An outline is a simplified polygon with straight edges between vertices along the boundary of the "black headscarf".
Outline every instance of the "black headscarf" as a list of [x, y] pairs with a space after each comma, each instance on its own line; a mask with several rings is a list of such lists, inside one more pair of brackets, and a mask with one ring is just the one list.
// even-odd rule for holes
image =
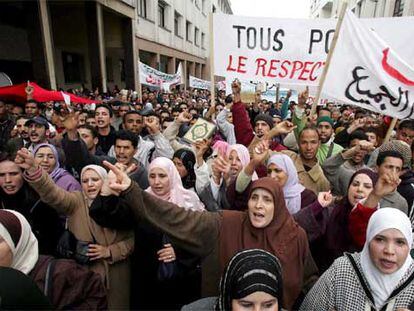
[[259, 249], [249, 249], [238, 252], [232, 257], [223, 273], [220, 284], [220, 292], [216, 306], [216, 310], [224, 311], [225, 310], [232, 310], [232, 299], [240, 299], [249, 295], [255, 292], [261, 291], [267, 293], [276, 298], [280, 309], [283, 303], [282, 299], [283, 295], [282, 269], [278, 258], [266, 251]]
[[195, 160], [196, 162], [195, 156], [193, 152], [187, 149], [179, 149], [174, 154], [172, 159], [177, 158], [181, 160], [188, 173], [187, 176], [183, 177], [182, 180], [183, 187], [186, 189], [190, 189], [195, 187], [196, 176], [194, 170]]

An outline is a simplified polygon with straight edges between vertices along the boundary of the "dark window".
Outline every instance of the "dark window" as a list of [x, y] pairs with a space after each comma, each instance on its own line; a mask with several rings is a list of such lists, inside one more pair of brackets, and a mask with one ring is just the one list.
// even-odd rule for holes
[[181, 21], [180, 23], [181, 19], [181, 15], [175, 11], [174, 16], [174, 34], [177, 36], [181, 36], [180, 30], [181, 26], [180, 28]]
[[194, 35], [194, 44], [197, 46], [199, 46], [199, 37], [198, 39], [199, 35], [199, 30], [196, 26], [195, 28]]
[[125, 81], [125, 61], [122, 59], [120, 59], [119, 62], [119, 66], [121, 81]]
[[85, 82], [83, 81], [84, 73], [84, 62], [83, 55], [79, 54], [72, 53], [62, 52], [62, 57], [65, 83], [74, 83]]
[[203, 32], [201, 35], [201, 47], [204, 48], [205, 48], [205, 35]]
[[158, 25], [163, 28], [165, 28], [166, 25], [165, 20], [166, 7], [164, 3], [160, 2], [158, 4]]
[[143, 17], [146, 18], [147, 18], [147, 0], [139, 0], [138, 10], [138, 14]]
[[396, 0], [395, 2], [393, 16], [395, 17], [402, 16], [404, 7], [404, 0]]
[[186, 40], [191, 42], [191, 23], [188, 21], [186, 21]]
[[107, 78], [108, 82], [113, 82], [114, 80], [113, 73], [112, 58], [106, 57], [106, 66]]

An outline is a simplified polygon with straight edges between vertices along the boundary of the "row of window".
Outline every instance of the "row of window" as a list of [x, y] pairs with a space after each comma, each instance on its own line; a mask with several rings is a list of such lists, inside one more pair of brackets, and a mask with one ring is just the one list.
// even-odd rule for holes
[[[186, 20], [185, 29], [185, 39], [189, 42], [191, 42], [198, 46], [205, 48], [205, 33], [202, 31], [200, 36], [200, 29], [192, 24], [190, 21]], [[169, 29], [168, 20], [168, 11], [170, 7], [165, 1], [159, 0], [157, 10], [158, 26], [165, 29]], [[138, 0], [138, 15], [144, 18], [148, 19], [149, 17], [148, 12], [149, 14], [150, 9], [149, 5], [153, 5], [153, 2], [148, 0]], [[182, 29], [183, 20], [183, 16], [176, 11], [174, 11], [174, 34], [178, 37], [183, 38]], [[206, 1], [202, 0], [202, 9], [204, 14], [204, 9]], [[196, 6], [198, 6], [198, 1], [196, 0]]]

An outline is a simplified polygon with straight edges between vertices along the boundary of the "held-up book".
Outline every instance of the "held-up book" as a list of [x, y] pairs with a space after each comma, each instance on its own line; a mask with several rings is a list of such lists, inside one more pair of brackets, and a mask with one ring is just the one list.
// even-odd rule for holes
[[187, 142], [191, 144], [197, 141], [205, 139], [209, 139], [213, 134], [215, 129], [215, 124], [208, 121], [202, 118], [198, 118], [198, 120], [191, 127], [184, 136], [183, 139]]

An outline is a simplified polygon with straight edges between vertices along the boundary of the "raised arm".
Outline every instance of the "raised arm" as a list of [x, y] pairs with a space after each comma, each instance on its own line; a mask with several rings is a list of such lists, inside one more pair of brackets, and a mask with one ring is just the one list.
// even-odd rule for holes
[[[204, 257], [211, 253], [216, 246], [218, 240], [221, 216], [217, 213], [202, 212], [187, 210], [172, 203], [159, 199], [143, 190], [134, 182], [131, 182], [128, 176], [115, 166], [105, 161], [105, 165], [111, 170], [111, 175], [117, 176], [109, 183], [109, 187], [114, 191], [120, 194], [120, 202], [124, 207], [125, 215], [129, 211], [135, 223], [144, 219], [157, 228], [169, 235], [173, 243], [175, 243], [180, 247], [198, 256]], [[90, 216], [98, 222], [100, 217], [96, 217], [96, 208], [94, 213]]]

